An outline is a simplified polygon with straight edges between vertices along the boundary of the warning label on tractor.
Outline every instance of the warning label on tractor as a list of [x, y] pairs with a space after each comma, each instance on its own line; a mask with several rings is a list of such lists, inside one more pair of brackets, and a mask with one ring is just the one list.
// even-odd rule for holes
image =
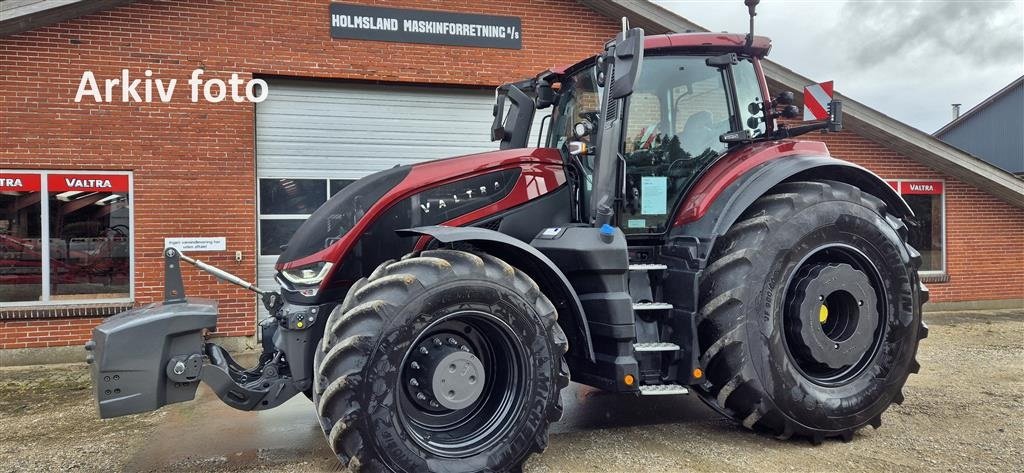
[[331, 3], [330, 8], [331, 37], [336, 38], [447, 45], [513, 49], [521, 49], [521, 19], [517, 17], [457, 13], [438, 11], [389, 8], [339, 3]]

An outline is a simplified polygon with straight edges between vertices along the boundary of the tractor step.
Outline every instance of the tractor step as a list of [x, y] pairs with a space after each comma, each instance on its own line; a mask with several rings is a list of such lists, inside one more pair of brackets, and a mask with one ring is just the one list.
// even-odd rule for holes
[[661, 264], [629, 264], [629, 271], [652, 271], [665, 270], [668, 268], [667, 265]]
[[640, 393], [642, 395], [676, 395], [689, 394], [688, 388], [680, 385], [672, 384], [667, 385], [643, 385], [639, 387]]
[[633, 345], [635, 352], [650, 352], [673, 351], [681, 350], [679, 346], [673, 343], [661, 342], [653, 342], [651, 343], [636, 343]]
[[668, 303], [658, 302], [640, 302], [638, 303], [633, 303], [632, 306], [633, 310], [663, 310], [672, 309], [673, 305]]

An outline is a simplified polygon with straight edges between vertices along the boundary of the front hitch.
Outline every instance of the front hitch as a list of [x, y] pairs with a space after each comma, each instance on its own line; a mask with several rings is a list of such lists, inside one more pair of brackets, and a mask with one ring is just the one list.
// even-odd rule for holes
[[[186, 257], [172, 247], [164, 251], [165, 269], [165, 300], [121, 313], [108, 319], [94, 329], [92, 339], [85, 344], [100, 416], [107, 418], [156, 410], [165, 405], [194, 399], [200, 381], [206, 382], [226, 404], [241, 410], [259, 410], [274, 407], [311, 386], [309, 345], [322, 331], [323, 323], [317, 313], [319, 307], [283, 307], [276, 293], [261, 290], [224, 271]], [[246, 369], [236, 363], [222, 347], [205, 341], [205, 332], [216, 330], [218, 310], [216, 301], [186, 297], [179, 266], [183, 259], [229, 282], [241, 285], [260, 294], [274, 316], [260, 324], [264, 337], [274, 342], [266, 344], [255, 368]]]

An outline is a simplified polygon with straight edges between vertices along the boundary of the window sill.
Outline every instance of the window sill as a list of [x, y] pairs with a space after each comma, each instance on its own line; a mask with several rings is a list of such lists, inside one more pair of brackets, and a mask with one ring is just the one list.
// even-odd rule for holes
[[939, 272], [918, 272], [922, 283], [947, 283], [950, 279], [948, 275], [944, 272]]
[[132, 302], [115, 302], [117, 303], [93, 304], [65, 305], [23, 306], [0, 307], [0, 321], [46, 319], [87, 318], [110, 316], [135, 307]]

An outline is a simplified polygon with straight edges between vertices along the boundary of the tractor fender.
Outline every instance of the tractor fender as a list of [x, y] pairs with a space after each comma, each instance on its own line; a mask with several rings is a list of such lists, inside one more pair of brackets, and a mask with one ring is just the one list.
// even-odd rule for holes
[[675, 230], [708, 243], [701, 249], [701, 259], [707, 257], [716, 238], [725, 233], [750, 205], [778, 184], [789, 181], [812, 180], [834, 180], [852, 185], [884, 201], [890, 213], [900, 218], [913, 217], [913, 212], [903, 198], [881, 178], [869, 170], [849, 162], [826, 156], [796, 155], [770, 160], [747, 171], [726, 187], [701, 218]]
[[426, 235], [446, 244], [455, 243], [467, 243], [489, 254], [508, 262], [529, 275], [540, 287], [543, 293], [552, 300], [559, 312], [559, 323], [570, 339], [570, 353], [592, 362], [596, 360], [590, 335], [588, 321], [578, 296], [563, 272], [546, 256], [535, 248], [520, 240], [496, 231], [482, 228], [469, 227], [425, 226], [395, 231], [400, 235], [405, 236]]

